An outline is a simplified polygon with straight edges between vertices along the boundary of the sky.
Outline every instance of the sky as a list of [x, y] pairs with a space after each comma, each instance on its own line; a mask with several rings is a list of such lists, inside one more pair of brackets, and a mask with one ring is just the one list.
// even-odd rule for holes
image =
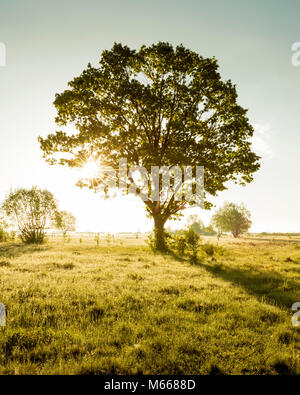
[[[300, 232], [300, 212], [299, 208], [300, 188], [298, 173], [300, 166], [300, 113], [299, 108], [300, 68], [292, 65], [292, 44], [300, 41], [299, 19], [300, 9], [300, 0], [212, 0], [208, 1], [198, 0], [109, 0], [51, 0], [0, 0], [0, 43], [4, 43], [6, 48], [6, 66], [0, 68], [0, 202], [11, 189], [35, 185], [51, 190], [60, 203], [60, 208], [71, 211], [77, 218], [77, 230], [82, 231], [104, 232], [129, 231], [149, 231], [153, 222], [146, 218], [143, 203], [133, 198], [127, 197], [112, 201], [104, 201], [91, 191], [82, 189], [75, 186], [78, 175], [71, 169], [49, 166], [44, 161], [36, 138], [40, 135], [44, 137], [58, 129], [54, 121], [56, 112], [53, 103], [56, 94], [66, 89], [67, 83], [82, 72], [89, 62], [96, 66], [104, 49], [110, 49], [116, 41], [137, 49], [142, 45], [165, 41], [175, 45], [181, 44], [205, 57], [215, 56], [218, 60], [222, 79], [230, 79], [236, 84], [239, 104], [248, 109], [248, 116], [255, 129], [253, 148], [261, 157], [261, 168], [255, 175], [254, 181], [245, 187], [230, 185], [213, 200], [216, 209], [226, 201], [244, 203], [252, 215], [252, 232]], [[207, 211], [198, 209], [187, 210], [186, 216], [196, 212], [207, 225], [214, 210]], [[178, 227], [183, 225], [185, 219], [171, 226]]]

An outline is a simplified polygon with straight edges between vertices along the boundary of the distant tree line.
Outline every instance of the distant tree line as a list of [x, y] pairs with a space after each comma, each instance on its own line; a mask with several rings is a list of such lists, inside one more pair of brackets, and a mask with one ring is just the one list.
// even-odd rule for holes
[[217, 234], [217, 232], [213, 227], [210, 223], [210, 225], [206, 227], [201, 220], [198, 215], [194, 214], [192, 215], [190, 215], [187, 221], [187, 223], [188, 227], [194, 230], [197, 234], [207, 236], [213, 236]]
[[215, 214], [212, 217], [210, 226], [205, 227], [198, 215], [191, 215], [188, 219], [187, 223], [189, 228], [194, 230], [196, 234], [209, 236], [216, 235], [219, 237], [224, 233], [231, 233], [234, 238], [238, 237], [242, 234], [248, 231], [252, 223], [250, 219], [251, 216], [250, 213], [243, 204], [239, 205], [231, 202], [226, 202], [223, 206], [217, 210]]

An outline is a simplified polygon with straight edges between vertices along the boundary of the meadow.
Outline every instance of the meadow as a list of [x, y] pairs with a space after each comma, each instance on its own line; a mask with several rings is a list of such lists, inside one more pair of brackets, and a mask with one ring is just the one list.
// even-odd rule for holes
[[[49, 240], [43, 245], [25, 245], [18, 243], [0, 243], [0, 301], [7, 306], [7, 326], [0, 328], [0, 374], [7, 374], [300, 374], [300, 330], [291, 325], [291, 304], [300, 300], [300, 239], [291, 237], [259, 236], [252, 235], [238, 240], [229, 237], [220, 240], [218, 248], [212, 257], [201, 251], [198, 262], [193, 264], [185, 257], [168, 254], [154, 254], [142, 239], [128, 239], [100, 240], [98, 247], [92, 239], [63, 241], [59, 239]], [[203, 242], [217, 243], [216, 239], [203, 237]]]

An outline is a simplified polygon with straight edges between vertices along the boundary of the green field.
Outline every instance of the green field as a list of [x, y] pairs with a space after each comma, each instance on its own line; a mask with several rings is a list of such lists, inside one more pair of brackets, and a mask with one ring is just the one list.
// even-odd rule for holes
[[30, 246], [8, 243], [0, 245], [0, 274], [1, 290], [0, 301], [7, 306], [7, 326], [0, 329], [0, 373], [5, 374], [300, 374], [300, 330], [293, 327], [291, 305], [300, 300], [300, 241], [291, 237], [254, 237], [237, 240], [227, 238], [220, 241], [221, 246], [213, 259], [200, 252], [198, 264], [191, 264], [187, 258], [169, 255], [153, 254], [142, 240], [115, 240], [109, 243], [102, 240], [98, 248], [93, 240], [85, 240], [81, 243], [76, 238], [65, 244], [60, 240], [53, 240], [41, 246]]

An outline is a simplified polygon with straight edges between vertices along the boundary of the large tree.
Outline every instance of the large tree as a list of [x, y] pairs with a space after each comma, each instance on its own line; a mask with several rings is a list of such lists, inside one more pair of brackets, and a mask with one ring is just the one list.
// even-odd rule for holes
[[[221, 81], [216, 58], [204, 58], [196, 53], [181, 46], [174, 48], [170, 44], [161, 42], [148, 47], [144, 46], [137, 51], [116, 43], [112, 49], [103, 51], [98, 68], [89, 64], [79, 77], [74, 78], [69, 84], [69, 89], [57, 95], [54, 103], [58, 112], [56, 122], [63, 128], [71, 124], [77, 129], [74, 134], [67, 133], [64, 129], [39, 140], [45, 158], [49, 163], [80, 167], [92, 157], [101, 160], [101, 165], [116, 168], [119, 158], [126, 158], [129, 166], [143, 166], [150, 175], [151, 166], [183, 167], [190, 166], [195, 170], [196, 166], [204, 166], [205, 176], [205, 208], [209, 208], [208, 195], [215, 195], [219, 191], [226, 189], [226, 182], [231, 180], [244, 184], [252, 181], [254, 172], [259, 168], [258, 156], [252, 152], [250, 139], [254, 133], [246, 115], [247, 110], [237, 104], [237, 95], [235, 87], [231, 81]], [[193, 202], [186, 200], [184, 193], [181, 200], [177, 200], [174, 193], [169, 193], [161, 198], [144, 200], [147, 213], [153, 218], [156, 233], [157, 249], [164, 249], [164, 225], [168, 219], [179, 217], [183, 209]], [[107, 174], [79, 183], [97, 190], [108, 192]], [[141, 196], [141, 191], [135, 184], [134, 177], [128, 177], [126, 182], [130, 189]]]

